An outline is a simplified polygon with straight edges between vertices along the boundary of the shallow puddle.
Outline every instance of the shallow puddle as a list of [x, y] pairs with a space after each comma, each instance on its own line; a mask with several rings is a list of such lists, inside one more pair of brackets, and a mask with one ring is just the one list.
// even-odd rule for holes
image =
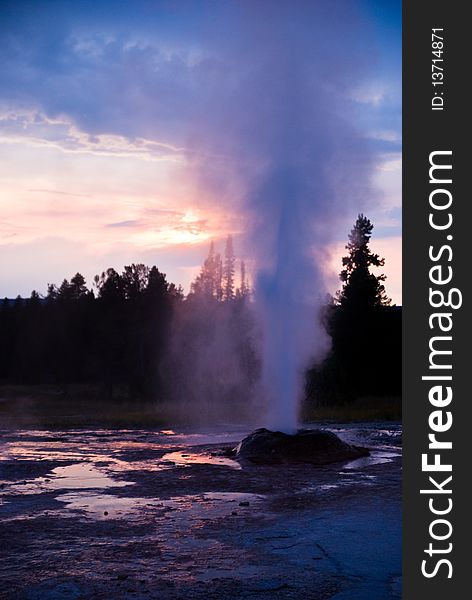
[[344, 466], [345, 469], [360, 469], [376, 465], [383, 464], [390, 462], [396, 457], [402, 456], [397, 452], [379, 452], [373, 451], [370, 456], [360, 458], [350, 462]]
[[93, 494], [82, 492], [76, 493], [68, 493], [56, 497], [56, 500], [65, 503], [67, 509], [77, 511], [81, 511], [94, 518], [99, 519], [105, 519], [128, 518], [138, 511], [142, 512], [145, 508], [153, 505], [148, 499], [142, 498], [126, 498], [103, 494]]
[[161, 461], [169, 461], [178, 465], [183, 466], [195, 464], [204, 464], [224, 466], [234, 469], [240, 470], [241, 468], [240, 464], [236, 461], [226, 457], [218, 456], [214, 456], [202, 453], [194, 453], [183, 451], [178, 452], [172, 452], [164, 455]]
[[86, 462], [62, 467], [58, 467], [52, 470], [52, 476], [47, 485], [53, 489], [101, 488], [129, 486], [132, 482], [124, 482], [115, 480], [110, 477], [92, 465], [92, 463]]
[[[50, 474], [45, 476], [12, 484], [6, 489], [8, 495], [21, 494], [39, 494], [56, 490], [81, 489], [103, 489], [113, 487], [120, 487], [133, 485], [133, 482], [125, 482], [116, 480], [110, 477], [94, 466], [93, 462], [82, 462], [75, 464], [61, 467], [57, 467], [51, 470]], [[8, 483], [4, 481], [4, 486]]]
[[260, 504], [264, 497], [256, 494], [231, 492], [210, 492], [199, 495], [185, 495], [173, 497], [166, 499], [154, 499], [138, 497], [120, 497], [109, 494], [95, 494], [88, 492], [73, 492], [57, 496], [56, 500], [65, 503], [65, 508], [76, 511], [82, 511], [86, 516], [96, 519], [130, 519], [165, 518], [173, 521], [178, 520], [198, 521], [218, 518], [230, 515], [236, 516]]

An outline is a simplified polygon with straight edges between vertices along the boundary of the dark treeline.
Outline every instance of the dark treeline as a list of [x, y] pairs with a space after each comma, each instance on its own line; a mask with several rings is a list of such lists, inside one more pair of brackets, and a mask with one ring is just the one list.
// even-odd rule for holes
[[[231, 237], [228, 237], [223, 257], [211, 245], [209, 253], [187, 296], [154, 266], [150, 267], [141, 264], [125, 266], [121, 274], [111, 268], [95, 277], [91, 289], [80, 272], [59, 286], [49, 285], [43, 298], [34, 290], [29, 298], [5, 299], [0, 306], [0, 382], [11, 384], [59, 384], [65, 395], [72, 384], [89, 384], [95, 386], [103, 399], [122, 397], [142, 399], [172, 398], [173, 394], [183, 394], [190, 400], [198, 395], [223, 396], [235, 403], [255, 387], [260, 373], [260, 359], [257, 352], [257, 330], [250, 310], [251, 296], [244, 262], [236, 262]], [[322, 317], [332, 340], [332, 349], [322, 364], [315, 366], [307, 372], [307, 400], [322, 403], [345, 402], [362, 396], [399, 395], [401, 386], [401, 308], [391, 306], [383, 285], [384, 277], [371, 275], [370, 266], [383, 266], [383, 259], [371, 253], [368, 245], [372, 230], [371, 221], [360, 215], [349, 237], [348, 256], [343, 259], [342, 289], [324, 308]]]
[[384, 259], [371, 252], [369, 245], [373, 224], [361, 213], [350, 233], [347, 246], [348, 255], [343, 258], [343, 269], [340, 274], [343, 287], [324, 309], [322, 317], [332, 340], [331, 351], [323, 362], [309, 370], [307, 377], [307, 398], [323, 403], [345, 402], [368, 396], [401, 396], [401, 307], [391, 306], [391, 300], [387, 297], [384, 286], [385, 275], [373, 275], [369, 268], [384, 266]]
[[214, 354], [222, 356], [219, 348], [218, 331], [232, 322], [236, 331], [224, 333], [241, 341], [238, 347], [246, 370], [254, 381], [257, 362], [250, 342], [241, 339], [240, 324], [244, 324], [243, 309], [249, 294], [244, 262], [240, 263], [240, 285], [236, 286], [236, 264], [231, 237], [227, 238], [224, 258], [216, 253], [213, 245], [186, 299], [181, 288], [168, 282], [158, 268], [137, 264], [125, 266], [121, 274], [111, 267], [95, 277], [92, 288], [88, 289], [84, 277], [78, 273], [58, 286], [50, 284], [43, 298], [34, 290], [29, 298], [3, 299], [0, 309], [0, 382], [10, 384], [58, 384], [66, 395], [72, 384], [90, 384], [98, 387], [102, 398], [123, 397], [145, 399], [156, 399], [175, 391], [168, 389], [172, 379], [168, 370], [176, 368], [179, 381], [177, 387], [184, 391], [184, 383], [193, 392], [197, 384], [194, 376], [185, 377], [185, 372], [191, 372], [198, 360], [198, 356], [214, 345]]
[[34, 291], [28, 300], [3, 301], [0, 312], [0, 330], [1, 340], [0, 377], [3, 381], [25, 384], [50, 383], [61, 384], [66, 391], [68, 383], [100, 383], [106, 396], [111, 396], [116, 387], [125, 386], [131, 396], [142, 396], [159, 391], [161, 385], [158, 366], [166, 347], [174, 305], [181, 300], [182, 292], [166, 280], [156, 267], [149, 268], [141, 264], [124, 267], [122, 274], [111, 268], [95, 278], [95, 293], [87, 287], [83, 276], [78, 273], [69, 281], [65, 279], [60, 286], [49, 285], [47, 295], [43, 299]]

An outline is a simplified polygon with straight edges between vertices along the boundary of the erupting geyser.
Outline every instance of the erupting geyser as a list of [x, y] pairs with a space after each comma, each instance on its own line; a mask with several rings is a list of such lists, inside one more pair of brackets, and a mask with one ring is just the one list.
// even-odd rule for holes
[[[326, 298], [323, 268], [327, 247], [332, 241], [340, 218], [350, 218], [365, 206], [365, 201], [370, 195], [369, 183], [372, 170], [372, 155], [364, 139], [356, 132], [356, 91], [363, 85], [360, 65], [365, 64], [369, 37], [350, 2], [329, 3], [255, 0], [250, 2], [229, 3], [216, 23], [218, 29], [208, 33], [208, 44], [218, 46], [218, 57], [201, 69], [200, 76], [207, 79], [209, 95], [199, 108], [191, 144], [197, 174], [206, 196], [217, 204], [223, 202], [240, 217], [246, 234], [247, 255], [254, 263], [255, 308], [262, 333], [262, 384], [260, 392], [268, 408], [265, 423], [272, 428], [291, 433], [297, 432], [299, 402], [302, 395], [306, 368], [324, 357], [330, 342], [319, 320], [319, 310]], [[334, 48], [333, 39], [349, 40], [349, 59]], [[308, 21], [312, 28], [302, 27]]]

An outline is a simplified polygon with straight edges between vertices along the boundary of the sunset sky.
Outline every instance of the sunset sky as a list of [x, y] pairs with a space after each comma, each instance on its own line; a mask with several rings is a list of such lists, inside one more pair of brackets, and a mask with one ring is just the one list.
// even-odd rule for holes
[[[188, 288], [213, 240], [221, 247], [228, 232], [234, 234], [236, 253], [251, 261], [243, 242], [244, 220], [237, 208], [237, 189], [230, 189], [221, 203], [211, 190], [196, 184], [193, 166], [200, 149], [192, 134], [198, 130], [199, 111], [210, 94], [214, 73], [227, 72], [224, 48], [232, 34], [225, 8], [239, 2], [167, 0], [104, 1], [2, 0], [0, 10], [0, 296], [29, 295], [33, 288], [45, 294], [47, 283], [59, 283], [79, 270], [91, 285], [93, 275], [113, 265], [117, 270], [134, 261], [157, 265], [171, 281]], [[349, 93], [356, 110], [356, 126], [371, 146], [375, 157], [372, 172], [373, 191], [366, 213], [375, 225], [372, 248], [386, 258], [387, 292], [401, 305], [401, 1], [352, 0], [357, 14], [353, 28], [363, 23], [359, 35], [369, 34], [363, 81], [348, 81]], [[337, 278], [344, 244], [357, 213], [349, 206], [329, 247], [327, 283], [333, 293], [339, 285]], [[333, 40], [337, 53], [343, 52], [348, 73], [352, 38]], [[306, 22], [304, 35], [318, 35], [316, 23]], [[221, 19], [221, 35], [208, 37], [208, 31], [219, 31], [217, 20]], [[313, 63], [324, 58], [313, 55]]]

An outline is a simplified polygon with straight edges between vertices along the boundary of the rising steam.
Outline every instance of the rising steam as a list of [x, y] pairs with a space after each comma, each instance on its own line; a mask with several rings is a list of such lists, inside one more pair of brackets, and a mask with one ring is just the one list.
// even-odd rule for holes
[[[372, 164], [370, 152], [355, 129], [353, 90], [361, 85], [362, 75], [359, 65], [366, 63], [368, 35], [354, 15], [352, 2], [274, 1], [248, 0], [228, 3], [206, 32], [208, 58], [202, 61], [199, 73], [199, 84], [205, 84], [206, 95], [197, 108], [190, 146], [200, 188], [212, 202], [224, 203], [228, 211], [240, 214], [246, 234], [247, 253], [255, 260], [255, 308], [262, 333], [262, 395], [269, 407], [268, 415], [259, 415], [260, 421], [280, 430], [294, 431], [297, 427], [299, 401], [303, 389], [304, 371], [311, 361], [323, 359], [330, 342], [317, 317], [326, 292], [323, 280], [323, 257], [326, 246], [332, 239], [339, 220], [365, 207]], [[344, 39], [343, 48], [350, 48], [348, 55], [336, 49], [339, 37]]]

